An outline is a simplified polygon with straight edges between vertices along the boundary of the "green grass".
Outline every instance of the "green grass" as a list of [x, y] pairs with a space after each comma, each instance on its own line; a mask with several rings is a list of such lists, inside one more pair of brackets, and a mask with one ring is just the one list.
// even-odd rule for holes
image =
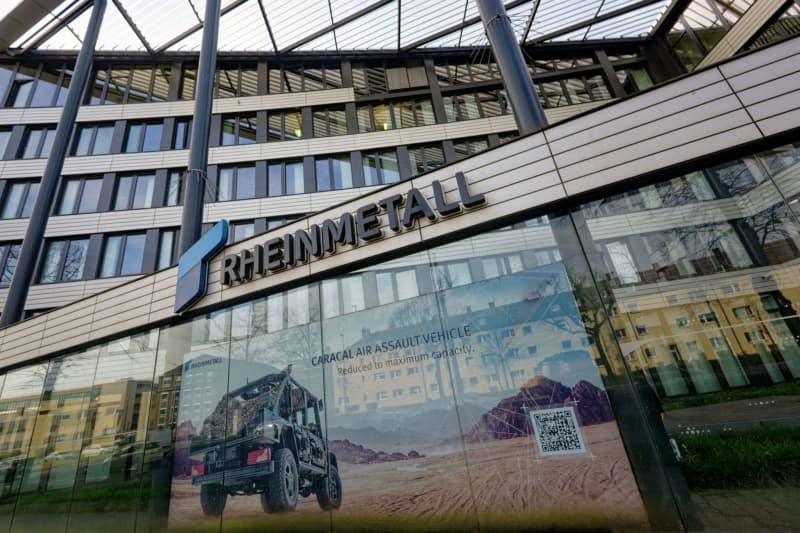
[[716, 489], [765, 488], [785, 486], [800, 486], [800, 427], [788, 426], [774, 426], [743, 432], [732, 432], [701, 436], [682, 436], [676, 438], [682, 455], [680, 464], [690, 487], [694, 489]]
[[679, 398], [672, 400], [666, 400], [662, 401], [662, 407], [665, 412], [692, 407], [716, 404], [739, 400], [752, 399], [773, 396], [800, 395], [800, 381], [792, 381], [775, 385], [764, 387], [760, 387], [704, 394]]

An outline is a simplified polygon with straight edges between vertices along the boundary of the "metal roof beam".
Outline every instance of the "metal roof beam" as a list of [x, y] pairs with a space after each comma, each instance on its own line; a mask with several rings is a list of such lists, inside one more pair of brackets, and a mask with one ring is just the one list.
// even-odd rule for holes
[[[460, 23], [453, 25], [413, 42], [408, 45], [401, 48], [400, 51], [403, 52], [408, 51], [412, 49], [445, 36], [451, 33], [472, 25], [481, 22], [480, 16], [475, 16], [468, 19], [465, 19]], [[515, 0], [504, 5], [507, 10], [529, 2], [531, 0]]]
[[28, 44], [22, 43], [21, 52], [26, 52], [37, 47], [72, 22], [89, 8], [92, 6], [92, 0], [83, 0], [83, 1], [72, 5], [71, 9], [63, 11], [54, 17], [58, 22], [43, 33], [41, 32], [32, 36], [33, 40]]
[[545, 42], [560, 36], [568, 34], [591, 25], [618, 17], [642, 8], [663, 1], [661, 0], [642, 0], [622, 8], [610, 11], [607, 13], [570, 25], [561, 29], [531, 40], [526, 42], [525, 44]]
[[381, 0], [377, 2], [349, 15], [337, 22], [333, 22], [332, 24], [294, 42], [280, 50], [277, 54], [283, 54], [314, 40], [321, 36], [380, 8], [396, 0]]
[[259, 8], [269, 36], [274, 50], [277, 55], [278, 52], [278, 47], [267, 16], [262, 0], [258, 0]]
[[[199, 22], [161, 46], [155, 49], [155, 53], [160, 53], [165, 51], [182, 40], [200, 30], [203, 28], [203, 23]], [[248, 0], [235, 0], [220, 10], [220, 17], [221, 17], [246, 2]]]
[[40, 0], [37, 2], [22, 2], [17, 5], [0, 20], [0, 49], [8, 49], [12, 43], [22, 36], [40, 20], [48, 15], [52, 15], [52, 11], [59, 7], [62, 2], [61, 0]]
[[526, 25], [522, 40], [523, 44], [526, 40], [527, 42], [528, 36], [530, 31], [540, 4], [540, 0], [534, 0], [533, 6]]
[[663, 31], [665, 32], [670, 30], [675, 24], [686, 9], [691, 3], [692, 0], [673, 0], [667, 10], [654, 27], [650, 34], [651, 36], [655, 36]]
[[127, 11], [122, 5], [120, 0], [112, 0], [117, 9], [150, 55], [154, 55], [154, 51], [147, 40], [141, 32]]

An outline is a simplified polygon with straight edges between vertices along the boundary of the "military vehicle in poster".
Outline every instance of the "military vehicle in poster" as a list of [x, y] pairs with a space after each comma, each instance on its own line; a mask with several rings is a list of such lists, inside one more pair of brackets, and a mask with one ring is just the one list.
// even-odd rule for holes
[[322, 510], [338, 509], [341, 504], [342, 489], [336, 456], [328, 451], [322, 432], [320, 413], [323, 409], [323, 402], [292, 378], [290, 368], [285, 371], [267, 375], [234, 390], [222, 397], [215, 409], [205, 420], [199, 435], [191, 440], [189, 452], [192, 462], [192, 484], [201, 487], [200, 502], [204, 514], [213, 516], [222, 514], [229, 496], [259, 494], [263, 511], [270, 513], [295, 511], [299, 496], [308, 497], [314, 494]]

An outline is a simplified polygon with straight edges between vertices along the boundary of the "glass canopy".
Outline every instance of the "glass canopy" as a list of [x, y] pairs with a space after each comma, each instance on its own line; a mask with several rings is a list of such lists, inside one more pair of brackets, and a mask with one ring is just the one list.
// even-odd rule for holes
[[[414, 49], [482, 47], [488, 45], [474, 0], [223, 0], [219, 39], [219, 52], [258, 52], [270, 54], [367, 51], [406, 51]], [[505, 3], [519, 41], [528, 44], [595, 40], [647, 38], [671, 9], [678, 9], [682, 2], [673, 0], [513, 0]], [[110, 0], [96, 49], [105, 52], [194, 52], [199, 51], [206, 0]], [[11, 44], [10, 50], [28, 50], [69, 51], [78, 49], [91, 13], [92, 0], [52, 0], [52, 9]], [[688, 23], [702, 25], [706, 10], [715, 10], [736, 15], [748, 7], [752, 0], [709, 0], [703, 3], [693, 1], [683, 17]], [[0, 25], [18, 3], [6, 0], [7, 5], [0, 9]]]

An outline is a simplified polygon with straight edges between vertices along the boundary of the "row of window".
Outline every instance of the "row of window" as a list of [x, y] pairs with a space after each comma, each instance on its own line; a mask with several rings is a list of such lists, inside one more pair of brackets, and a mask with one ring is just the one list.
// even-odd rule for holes
[[[266, 112], [266, 132], [262, 138], [267, 141], [297, 140], [310, 136], [323, 137], [347, 134], [348, 128], [344, 106], [312, 108], [312, 132], [304, 131], [300, 110], [279, 110]], [[385, 103], [361, 105], [357, 107], [358, 132], [362, 133], [436, 124], [431, 99], [424, 98]], [[448, 121], [457, 121], [496, 116], [511, 112], [502, 90], [479, 93], [444, 97]], [[78, 125], [70, 152], [75, 156], [112, 154], [115, 125], [111, 123]], [[157, 151], [162, 150], [164, 127], [163, 121], [136, 121], [128, 123], [120, 151], [126, 153]], [[224, 146], [256, 143], [259, 139], [257, 112], [222, 116], [218, 144]], [[27, 126], [17, 152], [10, 158], [21, 159], [47, 158], [55, 136], [55, 125]], [[175, 127], [167, 146], [173, 149], [186, 149], [190, 144], [191, 118], [180, 118], [175, 120]], [[11, 129], [0, 129], [0, 158], [5, 154], [11, 134]]]
[[[54, 213], [61, 215], [92, 213], [99, 211], [103, 177], [77, 177], [63, 179]], [[111, 210], [123, 210], [149, 208], [155, 204], [155, 173], [149, 173], [120, 175], [115, 182]], [[8, 184], [0, 203], [0, 219], [26, 218], [30, 216], [39, 186], [38, 182], [16, 181]], [[180, 204], [181, 182], [182, 172], [178, 170], [168, 172], [162, 205], [173, 206]]]
[[[97, 63], [83, 103], [90, 105], [123, 104], [166, 101], [172, 98], [191, 100], [195, 96], [197, 69], [195, 64], [184, 64], [178, 72], [169, 64]], [[336, 61], [307, 61], [287, 64], [227, 63], [219, 65], [215, 73], [213, 98], [245, 97], [266, 94], [294, 93], [345, 87], [341, 64]], [[0, 107], [45, 107], [62, 105], [72, 76], [71, 66], [64, 64], [21, 63], [0, 65]], [[351, 65], [352, 86], [358, 95], [384, 94], [396, 91], [430, 87], [424, 63], [418, 59], [403, 60], [356, 62]], [[451, 58], [435, 59], [432, 75], [440, 87], [449, 87], [466, 84], [493, 83], [501, 80], [499, 68], [488, 56], [477, 62]], [[568, 72], [575, 69], [599, 68], [597, 61], [590, 57], [530, 58], [529, 69], [533, 76]], [[629, 62], [638, 56], [628, 55], [610, 55], [611, 64], [623, 59]], [[173, 79], [178, 74], [180, 79], [172, 96], [170, 90]]]
[[[90, 238], [86, 236], [73, 237], [66, 239], [48, 240], [46, 244], [38, 283], [52, 283], [90, 279], [94, 277], [105, 278], [140, 274], [145, 271], [145, 265], [147, 232], [141, 232], [107, 235], [102, 238], [102, 250], [97, 274], [85, 272], [90, 243]], [[158, 240], [154, 267], [158, 270], [176, 264], [178, 253], [179, 228], [167, 228], [158, 230]], [[21, 245], [19, 242], [0, 243], [0, 288], [8, 287], [15, 268]], [[231, 222], [230, 244], [254, 236], [256, 229], [255, 220], [245, 220]], [[289, 223], [303, 214], [265, 219], [264, 230], [270, 230]]]
[[[354, 156], [348, 153], [314, 157], [313, 179], [306, 181], [306, 167], [302, 159], [267, 163], [265, 191], [264, 196], [279, 196], [354, 188]], [[163, 189], [156, 189], [156, 171], [121, 174], [113, 180], [108, 210], [126, 210], [150, 208], [157, 205], [167, 207], [180, 205], [182, 197], [182, 170], [174, 169], [168, 171]], [[100, 176], [64, 177], [57, 198], [55, 213], [61, 215], [92, 213], [100, 211], [104, 178]], [[260, 197], [255, 163], [219, 167], [214, 201], [244, 200]], [[401, 180], [400, 165], [397, 152], [394, 148], [360, 153], [362, 177], [366, 186], [394, 183]], [[8, 183], [0, 199], [0, 219], [26, 218], [30, 216], [39, 186], [38, 182], [16, 180]], [[408, 159], [412, 176], [436, 169], [447, 164], [442, 143], [408, 146]], [[466, 157], [490, 148], [486, 137], [455, 140], [453, 146], [456, 158]], [[502, 136], [501, 141], [513, 138], [513, 133]]]

